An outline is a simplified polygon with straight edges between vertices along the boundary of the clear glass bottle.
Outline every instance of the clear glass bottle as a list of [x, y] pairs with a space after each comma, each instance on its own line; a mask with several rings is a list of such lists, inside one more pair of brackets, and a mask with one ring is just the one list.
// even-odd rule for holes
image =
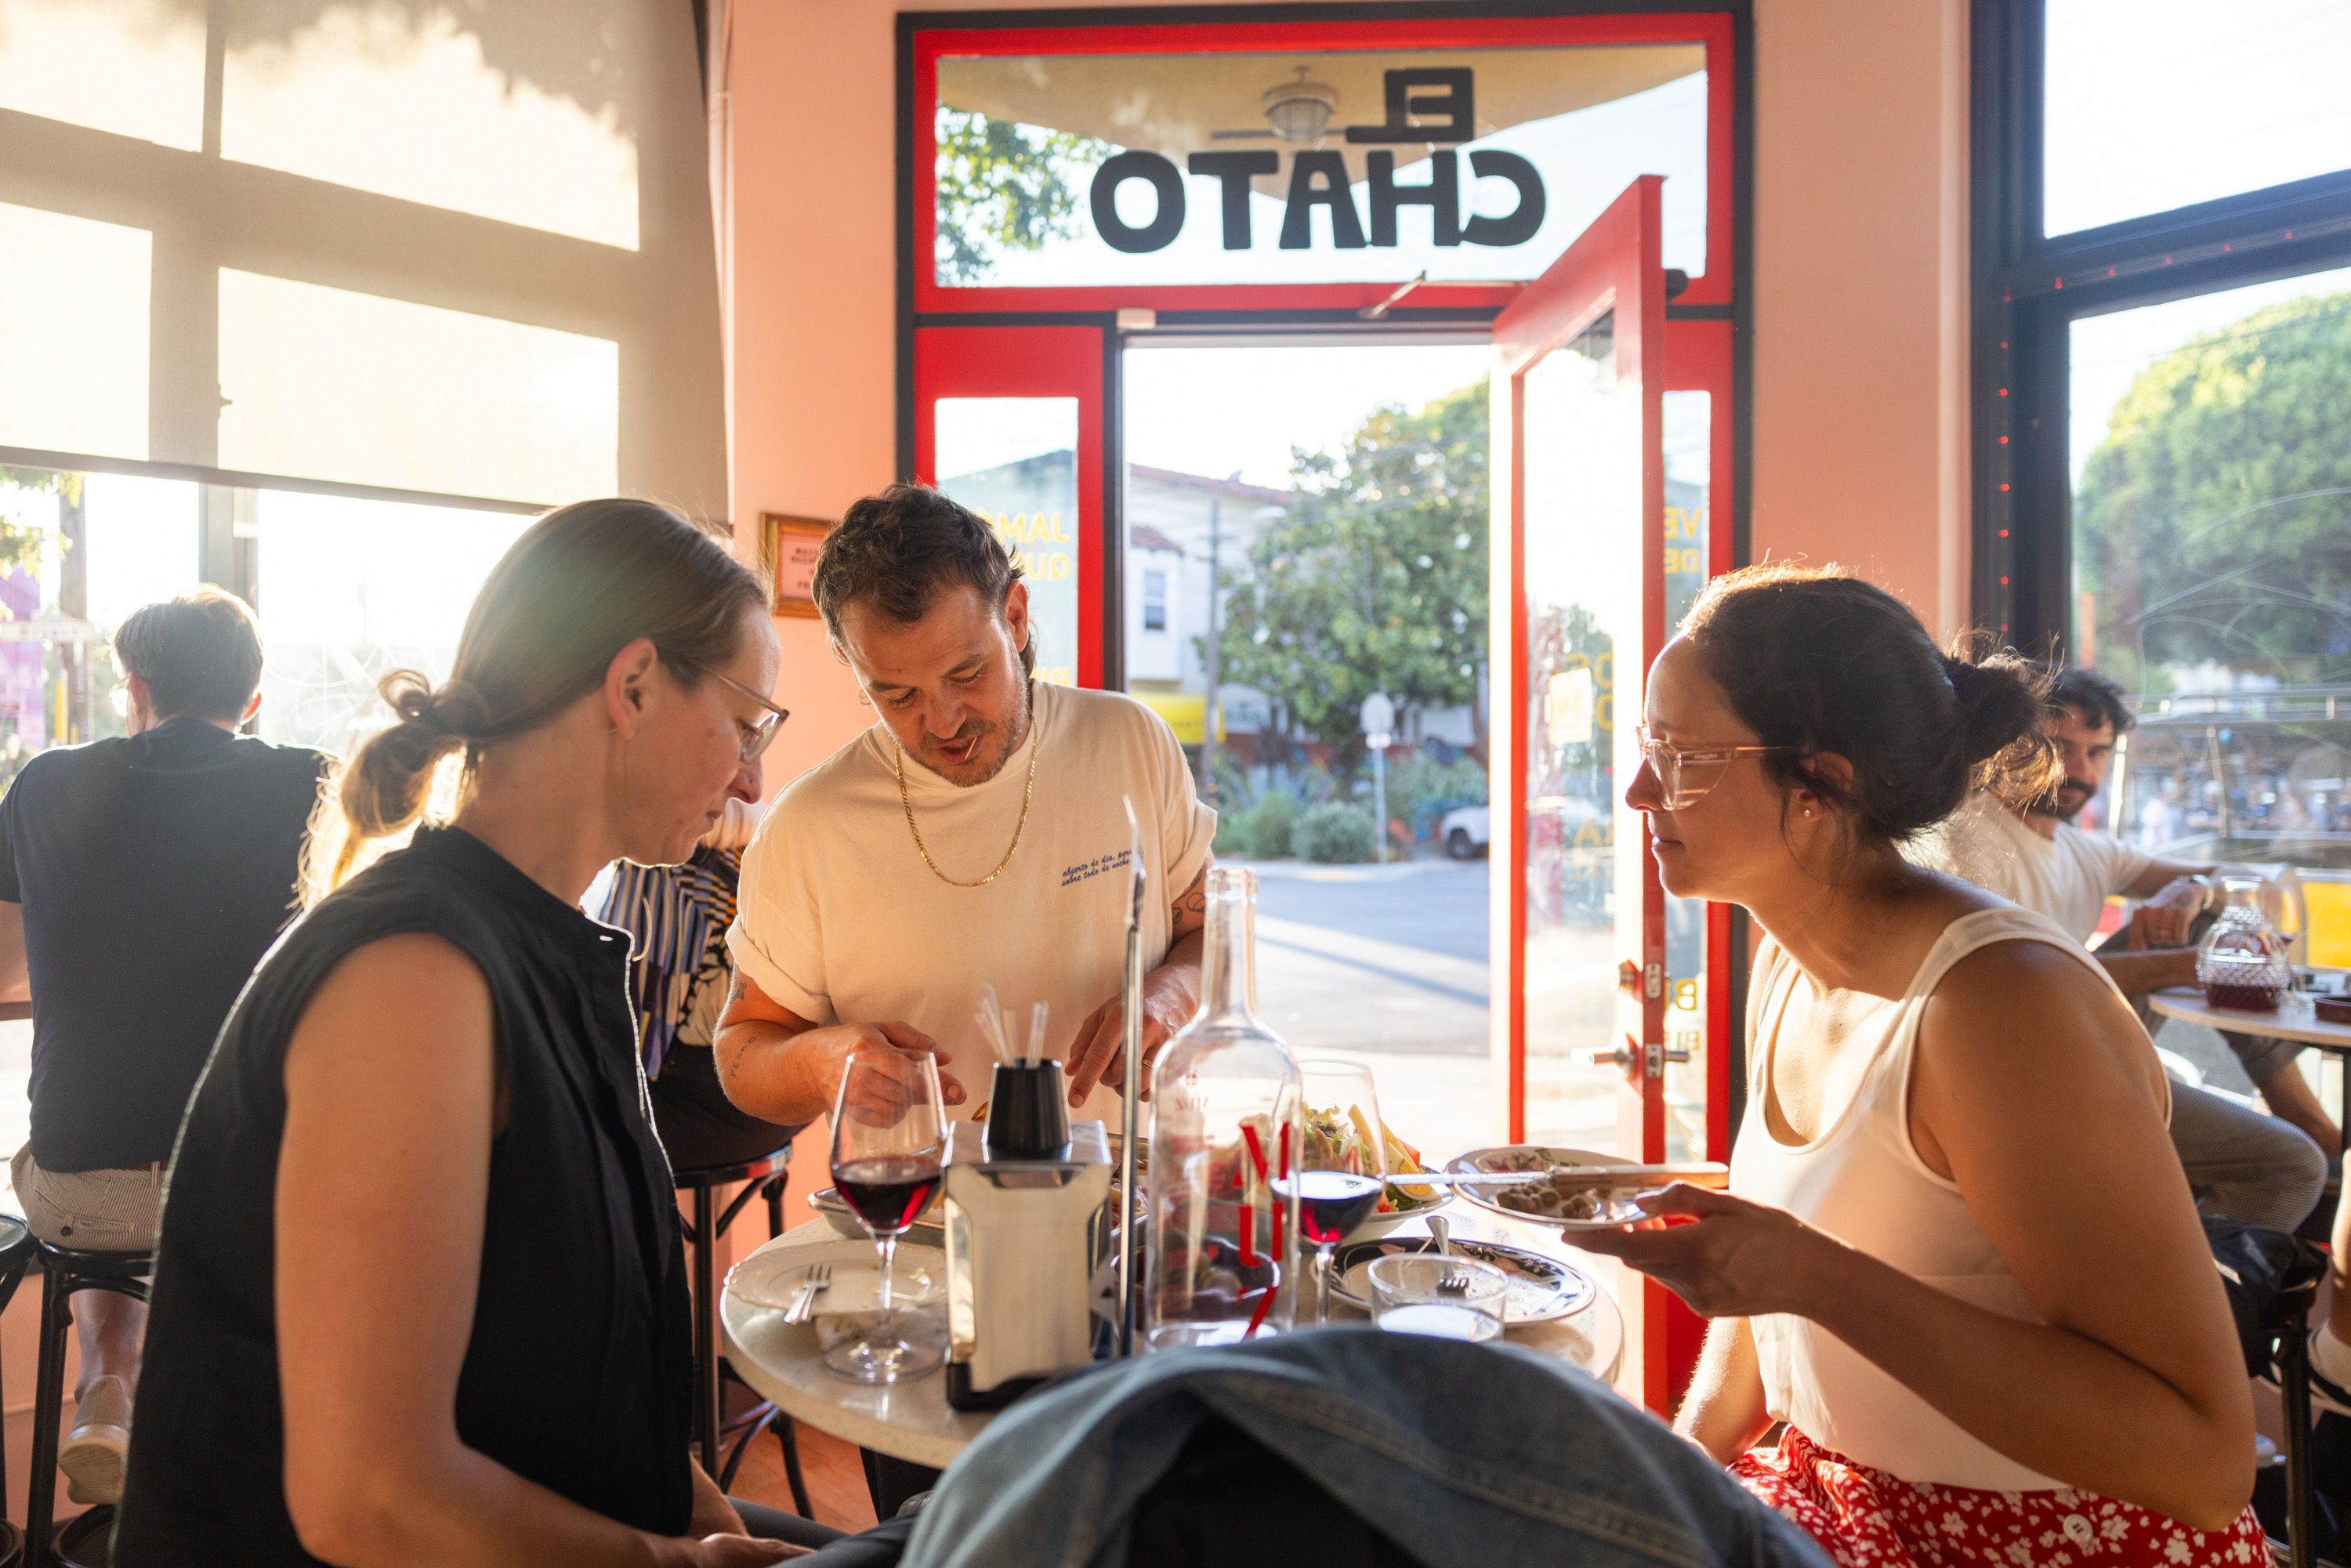
[[1148, 1210], [1144, 1265], [1144, 1327], [1153, 1349], [1238, 1343], [1259, 1335], [1290, 1332], [1295, 1321], [1299, 1238], [1297, 1185], [1287, 1179], [1303, 1146], [1300, 1071], [1286, 1044], [1254, 1015], [1254, 873], [1220, 867], [1208, 873], [1202, 1000], [1198, 1012], [1158, 1053], [1152, 1075], [1153, 1129], [1146, 1186]]
[[2225, 905], [2199, 945], [2196, 971], [2209, 1005], [2253, 1011], [2276, 1011], [2294, 980], [2287, 943], [2262, 910], [2260, 896], [2262, 883], [2252, 878], [2224, 878]]

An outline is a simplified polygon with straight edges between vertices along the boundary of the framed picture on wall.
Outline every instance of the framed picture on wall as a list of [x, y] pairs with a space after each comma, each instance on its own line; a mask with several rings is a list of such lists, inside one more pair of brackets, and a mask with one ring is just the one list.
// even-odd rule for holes
[[816, 618], [819, 613], [812, 596], [812, 579], [820, 547], [833, 525], [829, 520], [764, 512], [760, 514], [761, 536], [761, 559], [771, 580], [770, 608], [774, 615]]

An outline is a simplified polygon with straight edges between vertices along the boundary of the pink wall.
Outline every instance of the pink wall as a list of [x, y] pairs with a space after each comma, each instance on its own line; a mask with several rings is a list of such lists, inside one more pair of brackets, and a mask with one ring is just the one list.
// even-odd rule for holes
[[[1965, 0], [1758, 0], [1753, 533], [1755, 554], [1844, 560], [1902, 592], [1936, 630], [1954, 629], [1965, 609]], [[747, 546], [761, 509], [825, 517], [893, 477], [893, 5], [881, 0], [761, 0], [734, 5], [722, 26], [720, 130], [722, 251], [727, 283], [734, 517]], [[795, 713], [770, 758], [771, 789], [826, 756], [869, 722], [813, 622], [782, 622], [787, 657], [780, 695]], [[926, 0], [925, 9], [982, 8], [994, 0]]]
[[1754, 556], [1842, 561], [1902, 594], [1934, 631], [1949, 633], [1966, 621], [1966, 7], [1962, 0], [1759, 0], [1757, 20], [1752, 545]]

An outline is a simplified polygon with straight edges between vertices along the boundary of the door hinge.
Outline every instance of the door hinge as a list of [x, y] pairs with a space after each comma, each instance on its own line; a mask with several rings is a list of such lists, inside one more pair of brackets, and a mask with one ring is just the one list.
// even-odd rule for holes
[[1665, 976], [1663, 964], [1652, 961], [1646, 965], [1643, 974], [1643, 987], [1646, 998], [1657, 999], [1663, 995]]

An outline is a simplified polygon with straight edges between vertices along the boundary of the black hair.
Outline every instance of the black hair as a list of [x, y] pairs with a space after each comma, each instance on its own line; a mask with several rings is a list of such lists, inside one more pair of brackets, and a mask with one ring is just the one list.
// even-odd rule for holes
[[260, 684], [265, 656], [254, 613], [240, 597], [208, 584], [175, 600], [144, 606], [125, 619], [112, 641], [118, 667], [145, 682], [156, 718], [189, 715], [210, 720], [240, 721]]
[[[841, 612], [852, 602], [866, 602], [890, 620], [909, 626], [924, 617], [941, 591], [951, 584], [968, 584], [1001, 619], [1011, 585], [1024, 575], [995, 529], [985, 518], [936, 490], [924, 486], [899, 483], [852, 505], [820, 547], [810, 591], [829, 632], [838, 640]], [[1019, 650], [1024, 671], [1034, 673], [1034, 632]]]
[[[2019, 803], [2042, 792], [2053, 774], [2049, 748], [2039, 734], [2042, 681], [2033, 664], [2013, 651], [1965, 647], [1949, 655], [1938, 650], [1915, 614], [1887, 591], [1834, 566], [1815, 569], [1782, 562], [1749, 567], [1715, 580], [1702, 592], [1680, 625], [1737, 716], [1764, 744], [1790, 748], [1761, 758], [1770, 777], [1784, 789], [1808, 788], [1847, 814], [1857, 846], [1905, 841], [1953, 813], [1973, 788], [1988, 788]], [[1852, 776], [1843, 786], [1819, 770], [1813, 758], [1833, 752], [1851, 763]]]
[[2118, 737], [2135, 728], [2137, 721], [2119, 684], [2087, 668], [2075, 667], [2052, 672], [2045, 703], [2049, 711], [2071, 710], [2091, 727], [2106, 727]]

